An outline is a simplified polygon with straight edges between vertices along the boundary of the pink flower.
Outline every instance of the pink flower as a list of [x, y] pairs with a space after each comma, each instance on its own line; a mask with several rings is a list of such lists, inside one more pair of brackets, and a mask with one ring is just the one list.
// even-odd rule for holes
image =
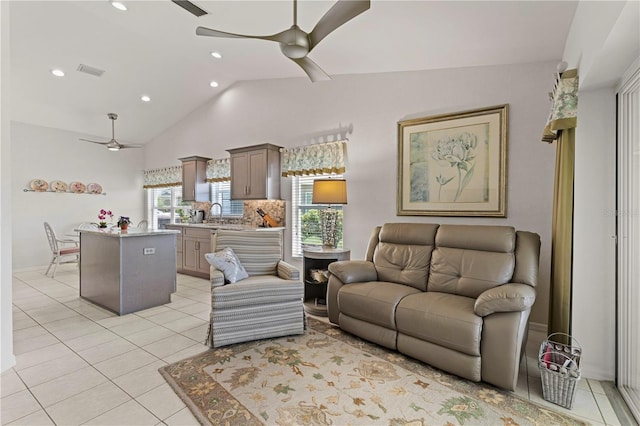
[[113, 215], [112, 211], [108, 210], [101, 209], [99, 212], [98, 219], [101, 221], [105, 221], [107, 216], [109, 216], [111, 220], [112, 218], [113, 220]]

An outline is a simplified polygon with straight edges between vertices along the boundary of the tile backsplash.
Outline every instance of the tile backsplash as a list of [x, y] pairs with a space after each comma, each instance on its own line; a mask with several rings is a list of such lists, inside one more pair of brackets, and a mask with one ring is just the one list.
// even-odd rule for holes
[[[286, 226], [286, 202], [283, 200], [244, 200], [244, 211], [242, 217], [223, 217], [224, 222], [230, 224], [241, 224], [255, 226], [262, 226], [263, 220], [256, 210], [260, 208], [272, 218], [281, 226]], [[205, 211], [205, 221], [215, 221], [218, 217], [210, 217], [211, 202], [195, 202], [192, 206], [193, 209], [200, 209]]]
[[262, 226], [263, 220], [256, 211], [259, 207], [272, 218], [281, 226], [285, 227], [286, 211], [286, 205], [284, 200], [246, 200], [244, 203], [244, 210], [243, 219], [245, 223], [255, 226]]

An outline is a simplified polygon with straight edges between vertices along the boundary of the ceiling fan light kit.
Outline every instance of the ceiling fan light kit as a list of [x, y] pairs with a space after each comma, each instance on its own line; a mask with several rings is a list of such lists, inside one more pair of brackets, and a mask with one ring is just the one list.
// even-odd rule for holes
[[282, 53], [301, 67], [308, 76], [312, 82], [331, 79], [328, 75], [314, 62], [307, 56], [319, 42], [332, 32], [347, 22], [370, 8], [370, 0], [338, 0], [318, 22], [310, 34], [297, 27], [297, 0], [293, 0], [293, 25], [288, 29], [276, 34], [263, 36], [247, 35], [230, 33], [199, 26], [196, 30], [196, 34], [202, 36], [229, 38], [251, 38], [279, 42]]
[[142, 148], [144, 145], [136, 144], [122, 144], [118, 142], [115, 138], [115, 127], [114, 125], [115, 121], [118, 117], [118, 115], [114, 113], [108, 113], [107, 115], [110, 120], [112, 120], [112, 137], [110, 141], [106, 142], [95, 141], [81, 138], [80, 140], [106, 146], [108, 150], [113, 151], [118, 151], [125, 148]]

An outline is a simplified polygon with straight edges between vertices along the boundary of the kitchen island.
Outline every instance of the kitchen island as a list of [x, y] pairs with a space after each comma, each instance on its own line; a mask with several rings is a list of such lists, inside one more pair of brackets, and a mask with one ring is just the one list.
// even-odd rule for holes
[[118, 229], [104, 230], [93, 230], [79, 229], [80, 235], [80, 296], [100, 306], [122, 315], [157, 306], [171, 302], [171, 293], [176, 292], [176, 237], [179, 232], [174, 230], [145, 230], [133, 229], [122, 231]]

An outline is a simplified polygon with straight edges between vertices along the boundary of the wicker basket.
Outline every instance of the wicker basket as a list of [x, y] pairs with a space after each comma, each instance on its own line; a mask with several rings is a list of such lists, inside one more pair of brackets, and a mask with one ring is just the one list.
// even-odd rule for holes
[[[575, 396], [575, 391], [577, 383], [581, 376], [580, 369], [580, 363], [582, 351], [581, 346], [577, 340], [568, 334], [562, 333], [552, 333], [541, 343], [538, 360], [538, 364], [541, 376], [543, 394], [543, 398], [548, 401], [568, 409], [572, 408]], [[567, 344], [553, 340], [553, 336], [565, 335], [569, 344]]]

